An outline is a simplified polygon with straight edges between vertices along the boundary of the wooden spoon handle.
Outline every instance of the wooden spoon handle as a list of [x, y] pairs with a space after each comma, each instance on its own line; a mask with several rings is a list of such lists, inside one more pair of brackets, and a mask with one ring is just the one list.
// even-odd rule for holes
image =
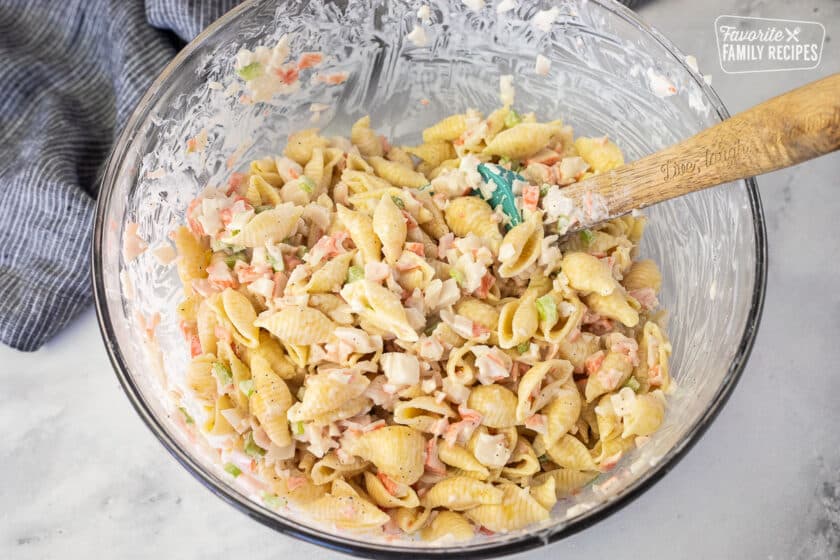
[[[835, 74], [764, 102], [670, 147], [633, 162], [566, 187], [563, 192], [585, 208], [592, 200], [592, 192], [604, 197], [610, 217], [623, 215], [633, 210], [699, 190], [797, 164], [840, 148], [840, 74]], [[601, 220], [588, 219], [578, 227], [584, 227]]]

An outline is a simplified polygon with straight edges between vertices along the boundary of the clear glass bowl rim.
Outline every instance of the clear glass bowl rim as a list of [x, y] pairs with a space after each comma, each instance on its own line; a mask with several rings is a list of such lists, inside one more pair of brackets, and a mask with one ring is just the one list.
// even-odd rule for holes
[[[516, 553], [555, 542], [587, 528], [621, 509], [642, 494], [676, 466], [709, 427], [727, 401], [741, 376], [754, 344], [764, 304], [767, 275], [767, 248], [765, 220], [755, 178], [749, 178], [744, 181], [753, 218], [756, 257], [752, 298], [746, 323], [737, 351], [721, 384], [704, 413], [659, 462], [615, 499], [598, 505], [559, 530], [542, 530], [511, 541], [470, 548], [456, 547], [417, 548], [396, 546], [360, 545], [326, 533], [314, 535], [263, 513], [260, 508], [214, 477], [177, 444], [147, 406], [141, 392], [128, 373], [128, 365], [118, 345], [105, 294], [102, 252], [106, 221], [106, 214], [122, 162], [139, 127], [146, 121], [155, 99], [172, 74], [197, 50], [204, 40], [259, 0], [246, 0], [210, 25], [183, 49], [163, 70], [140, 101], [120, 135], [106, 163], [95, 212], [91, 261], [91, 275], [96, 313], [102, 337], [111, 363], [126, 395], [139, 416], [169, 453], [195, 478], [213, 493], [251, 518], [281, 533], [343, 553], [371, 558], [424, 557], [444, 557], [454, 553], [463, 558], [488, 558]], [[681, 64], [697, 83], [722, 121], [730, 116], [717, 94], [704, 80], [685, 63], [685, 58], [671, 41], [641, 20], [634, 12], [613, 0], [588, 0], [622, 19], [658, 42]]]

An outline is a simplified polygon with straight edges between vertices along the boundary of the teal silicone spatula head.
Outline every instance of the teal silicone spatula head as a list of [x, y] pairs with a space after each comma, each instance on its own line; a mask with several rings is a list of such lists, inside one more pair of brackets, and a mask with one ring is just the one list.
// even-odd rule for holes
[[480, 163], [477, 167], [477, 171], [485, 182], [493, 184], [495, 188], [489, 198], [485, 197], [483, 193], [474, 190], [471, 194], [481, 196], [494, 208], [500, 207], [509, 220], [505, 226], [506, 231], [522, 222], [522, 216], [515, 203], [515, 196], [513, 192], [513, 181], [521, 181], [525, 182], [525, 178], [510, 170], [495, 164]]

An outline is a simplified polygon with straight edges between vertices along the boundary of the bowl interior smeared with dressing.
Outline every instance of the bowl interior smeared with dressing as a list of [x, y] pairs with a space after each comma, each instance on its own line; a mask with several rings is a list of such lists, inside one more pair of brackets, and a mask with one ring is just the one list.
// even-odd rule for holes
[[[301, 516], [279, 514], [248, 498], [249, 490], [230, 482], [208, 447], [189, 434], [170, 394], [183, 378], [188, 356], [174, 311], [182, 291], [174, 267], [162, 266], [149, 252], [126, 264], [120, 253], [126, 223], [138, 222], [142, 238], [152, 247], [168, 242], [168, 233], [182, 221], [188, 203], [208, 184], [225, 185], [231, 172], [248, 160], [278, 151], [291, 131], [317, 126], [326, 134], [344, 134], [357, 118], [369, 113], [377, 130], [398, 143], [416, 143], [421, 130], [445, 116], [474, 107], [487, 113], [498, 105], [499, 75], [513, 74], [518, 111], [535, 111], [541, 120], [561, 118], [580, 135], [608, 134], [631, 161], [721, 121], [727, 114], [717, 97], [668, 42], [618, 5], [590, 1], [561, 3], [549, 35], [536, 28], [531, 20], [541, 6], [524, 6], [498, 16], [492, 6], [476, 13], [459, 2], [371, 2], [372, 6], [291, 2], [249, 2], [229, 13], [204, 32], [167, 68], [143, 100], [120, 138], [107, 168], [97, 212], [93, 262], [97, 309], [107, 348], [132, 404], [169, 451], [213, 492], [260, 521], [280, 531], [342, 550], [383, 557], [408, 553], [486, 555], [507, 553], [552, 541], [598, 520], [663, 474], [703, 431], [733, 388], [751, 348], [763, 300], [765, 256], [764, 223], [753, 180], [686, 196], [651, 208], [641, 256], [656, 259], [664, 273], [660, 301], [671, 317], [668, 329], [673, 347], [671, 371], [680, 389], [670, 397], [665, 424], [647, 444], [575, 496], [559, 501], [548, 523], [512, 533], [483, 536], [463, 546], [430, 545], [421, 541], [363, 537], [313, 524]], [[307, 80], [297, 91], [273, 97], [269, 103], [243, 105], [229, 84], [237, 83], [233, 61], [240, 48], [272, 44], [283, 34], [290, 34], [292, 56], [311, 50], [326, 54], [319, 73], [347, 72], [348, 80], [336, 85]], [[405, 38], [417, 22], [416, 12], [424, 3], [431, 8], [432, 23], [424, 25], [429, 44], [420, 47]], [[209, 141], [200, 158], [185, 158], [185, 144], [205, 128]], [[146, 341], [140, 314], [147, 318], [161, 314], [154, 341]], [[552, 61], [547, 77], [533, 71], [538, 53]], [[678, 93], [662, 98], [661, 79], [672, 82]], [[313, 125], [312, 103], [326, 105]]]

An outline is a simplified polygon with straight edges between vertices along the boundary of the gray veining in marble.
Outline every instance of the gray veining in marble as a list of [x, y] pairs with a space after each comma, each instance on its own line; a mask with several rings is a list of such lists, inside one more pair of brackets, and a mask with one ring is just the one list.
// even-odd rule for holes
[[[716, 422], [685, 459], [657, 485], [617, 515], [558, 544], [515, 557], [520, 558], [782, 559], [840, 558], [840, 279], [840, 238], [835, 225], [840, 214], [840, 153], [758, 180], [767, 215], [770, 258], [767, 302], [755, 349], [738, 388]], [[280, 559], [292, 554], [311, 559], [336, 558], [337, 554], [278, 535], [224, 504], [188, 475], [162, 448], [128, 405], [107, 360], [91, 310], [39, 353], [26, 355], [0, 347], [0, 558], [18, 559], [147, 558], [207, 559], [214, 558]], [[783, 91], [840, 70], [836, 37], [840, 28], [840, 2], [833, 0], [790, 2], [763, 0], [652, 0], [639, 8], [644, 17], [697, 60], [732, 113]], [[821, 21], [828, 30], [821, 67], [811, 71], [727, 76], [719, 70], [712, 24], [720, 13]]]

